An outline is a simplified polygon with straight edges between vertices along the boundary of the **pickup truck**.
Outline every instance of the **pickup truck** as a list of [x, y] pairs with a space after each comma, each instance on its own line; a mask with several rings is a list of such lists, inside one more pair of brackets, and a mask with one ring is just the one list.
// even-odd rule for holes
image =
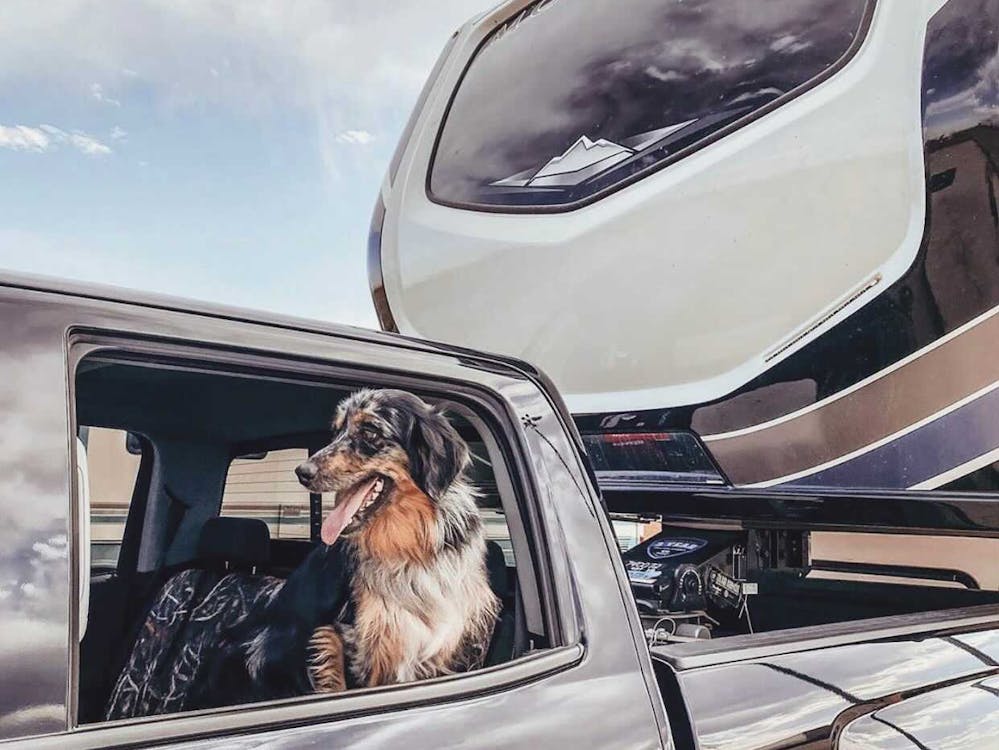
[[[999, 502], [992, 496], [930, 492], [921, 495], [742, 489], [719, 483], [687, 486], [649, 476], [595, 471], [587, 452], [627, 449], [620, 435], [601, 446], [584, 444], [559, 396], [541, 371], [522, 361], [390, 334], [37, 278], [6, 276], [0, 282], [0, 416], [3, 426], [0, 456], [0, 745], [29, 748], [228, 747], [700, 748], [704, 750], [782, 748], [995, 748], [999, 737], [999, 592], [964, 571], [935, 568], [855, 568], [813, 555], [812, 534], [850, 530], [876, 544], [886, 534], [961, 536], [970, 550], [999, 536]], [[199, 533], [209, 520], [250, 507], [256, 489], [286, 496], [273, 513], [269, 553], [248, 574], [286, 575], [310, 552], [322, 514], [322, 495], [301, 498], [282, 485], [295, 466], [286, 456], [321, 446], [337, 401], [359, 386], [403, 388], [444, 407], [474, 455], [483, 517], [503, 557], [492, 583], [502, 601], [507, 637], [482, 669], [409, 684], [214, 709], [108, 721], [104, 709], [152, 595], [171, 574], [200, 565]], [[623, 554], [615, 530], [624, 522], [643, 530]], [[112, 435], [126, 461], [100, 459], [99, 443]], [[107, 519], [114, 503], [126, 509], [120, 527]]]

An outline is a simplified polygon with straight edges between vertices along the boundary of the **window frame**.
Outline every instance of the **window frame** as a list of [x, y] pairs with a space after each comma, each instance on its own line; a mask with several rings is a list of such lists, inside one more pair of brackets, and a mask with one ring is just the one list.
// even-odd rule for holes
[[[463, 405], [479, 418], [499, 447], [515, 493], [515, 501], [528, 536], [523, 542], [529, 556], [517, 560], [518, 577], [536, 582], [536, 605], [550, 645], [510, 661], [471, 672], [398, 685], [353, 690], [333, 696], [313, 695], [191, 712], [79, 725], [78, 719], [80, 581], [78, 571], [82, 520], [78, 511], [79, 488], [74, 477], [71, 483], [71, 559], [73, 572], [70, 590], [68, 720], [66, 732], [21, 740], [26, 747], [97, 748], [145, 742], [153, 731], [160, 742], [221, 737], [251, 730], [263, 731], [460, 701], [532, 682], [581, 664], [585, 652], [571, 588], [561, 579], [551, 558], [543, 518], [539, 488], [535, 486], [529, 453], [509, 405], [485, 386], [472, 381], [437, 377], [416, 371], [379, 369], [374, 345], [372, 361], [363, 365], [329, 359], [315, 360], [276, 351], [237, 349], [223, 345], [92, 329], [72, 329], [67, 333], [68, 433], [75, 437], [77, 426], [76, 372], [83, 359], [98, 356], [139, 364], [250, 377], [262, 377], [349, 388], [360, 384], [402, 388], [426, 397]], [[71, 458], [75, 461], [75, 440], [71, 442]], [[522, 588], [527, 609], [528, 588]]]
[[570, 212], [594, 203], [671, 165], [760, 119], [828, 80], [852, 61], [867, 40], [879, 0], [867, 0], [861, 21], [853, 40], [838, 59], [821, 72], [759, 108], [752, 111], [684, 148], [613, 184], [575, 201], [556, 205], [496, 205], [446, 199], [435, 195], [431, 184], [439, 148], [453, 105], [471, 67], [498, 28], [530, 7], [546, 0], [531, 0], [505, 8], [502, 17], [495, 13], [484, 16], [475, 30], [477, 37], [471, 52], [465, 61], [436, 123], [436, 130], [424, 176], [424, 193], [428, 201], [437, 205], [482, 213], [511, 214], [557, 214]]
[[[530, 568], [534, 569], [533, 556], [531, 552], [529, 525], [524, 520], [521, 504], [517, 502], [518, 493], [515, 482], [509, 471], [507, 458], [503, 456], [503, 448], [493, 432], [482, 420], [477, 413], [460, 403], [445, 402], [445, 409], [457, 413], [477, 430], [492, 464], [493, 475], [510, 536], [517, 577], [518, 595], [523, 602], [541, 600], [537, 575], [520, 575], [520, 559], [526, 559]], [[544, 623], [532, 622], [532, 612], [525, 607], [526, 630], [528, 637], [533, 632], [532, 628], [544, 628], [547, 633]], [[511, 511], [511, 503], [515, 506]]]

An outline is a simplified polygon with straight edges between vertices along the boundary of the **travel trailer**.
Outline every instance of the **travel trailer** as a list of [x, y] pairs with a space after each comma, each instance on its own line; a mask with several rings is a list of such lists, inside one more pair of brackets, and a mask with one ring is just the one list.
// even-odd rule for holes
[[599, 470], [650, 473], [666, 483], [718, 483], [738, 489], [999, 492], [999, 21], [998, 0], [808, 0], [746, 4], [737, 0], [586, 2], [514, 0], [464, 25], [448, 42], [417, 103], [381, 188], [368, 247], [372, 291], [383, 329], [521, 356], [543, 367], [563, 394]]

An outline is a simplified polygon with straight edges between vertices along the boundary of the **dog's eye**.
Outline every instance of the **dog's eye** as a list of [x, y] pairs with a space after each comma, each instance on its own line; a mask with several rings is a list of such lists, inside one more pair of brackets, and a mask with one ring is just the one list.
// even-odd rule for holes
[[381, 436], [375, 429], [368, 427], [363, 427], [360, 431], [361, 438], [366, 441], [371, 442], [375, 442], [379, 440]]

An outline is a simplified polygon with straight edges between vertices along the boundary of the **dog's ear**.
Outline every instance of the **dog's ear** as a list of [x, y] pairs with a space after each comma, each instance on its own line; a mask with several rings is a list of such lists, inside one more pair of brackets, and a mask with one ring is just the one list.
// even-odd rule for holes
[[467, 466], [469, 459], [468, 449], [464, 441], [440, 410], [431, 407], [425, 414], [420, 415], [414, 420], [409, 447], [410, 470], [415, 482], [432, 499], [438, 500]]

